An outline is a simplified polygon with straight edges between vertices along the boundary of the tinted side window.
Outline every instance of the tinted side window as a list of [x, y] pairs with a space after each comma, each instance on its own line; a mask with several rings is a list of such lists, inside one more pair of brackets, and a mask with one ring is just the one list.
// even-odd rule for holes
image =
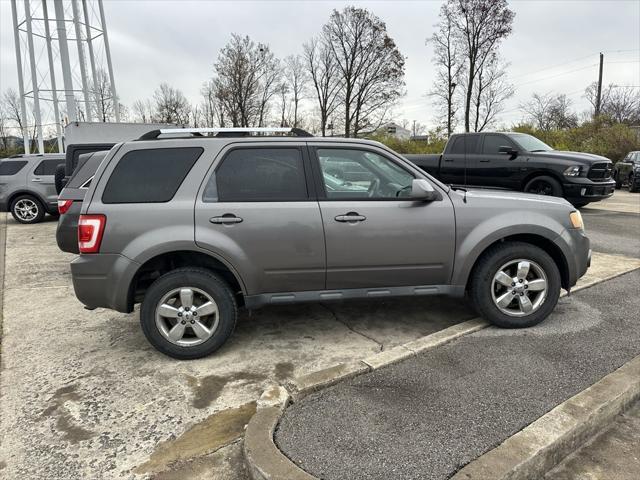
[[0, 176], [9, 176], [17, 174], [27, 163], [26, 161], [0, 161]]
[[54, 175], [57, 166], [64, 163], [64, 159], [47, 159], [49, 160], [44, 160], [38, 165], [34, 171], [34, 175]]
[[167, 202], [172, 199], [186, 176], [202, 153], [204, 149], [197, 147], [188, 147], [186, 148], [174, 148], [139, 150], [126, 153], [119, 161], [107, 183], [102, 198], [103, 203], [156, 203]]
[[486, 135], [484, 139], [483, 149], [483, 153], [488, 154], [498, 154], [500, 146], [506, 146], [514, 148], [513, 144], [508, 139], [501, 135]]
[[306, 200], [308, 196], [303, 160], [301, 152], [298, 148], [243, 148], [230, 151], [225, 157], [210, 180], [205, 191], [204, 201], [214, 201], [216, 197], [221, 202], [266, 201], [283, 201]]
[[477, 153], [479, 136], [477, 135], [463, 135], [456, 138], [453, 145], [450, 154], [473, 154]]

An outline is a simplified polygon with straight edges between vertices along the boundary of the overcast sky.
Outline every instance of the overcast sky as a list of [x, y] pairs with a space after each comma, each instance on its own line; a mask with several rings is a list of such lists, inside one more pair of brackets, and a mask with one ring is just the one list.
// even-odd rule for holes
[[[389, 33], [406, 59], [406, 76], [407, 94], [395, 110], [395, 117], [434, 125], [434, 112], [426, 95], [434, 79], [431, 48], [424, 41], [433, 33], [441, 1], [379, 1], [357, 2], [322, 1], [252, 1], [104, 0], [117, 88], [122, 102], [129, 106], [136, 100], [150, 97], [159, 83], [166, 82], [183, 90], [191, 101], [198, 102], [201, 84], [212, 76], [212, 67], [219, 50], [229, 39], [232, 32], [249, 35], [255, 40], [269, 44], [275, 54], [281, 58], [302, 51], [302, 44], [319, 31], [328, 18], [332, 9], [353, 5], [367, 8], [386, 22]], [[518, 105], [529, 98], [533, 92], [555, 92], [569, 95], [577, 112], [587, 110], [587, 103], [582, 97], [585, 86], [597, 79], [598, 52], [605, 52], [604, 83], [640, 86], [640, 0], [511, 0], [510, 5], [516, 14], [512, 35], [502, 44], [501, 53], [510, 64], [509, 78], [516, 88], [516, 94], [508, 103], [500, 123], [507, 126], [521, 118]], [[17, 86], [10, 4], [9, 0], [0, 0], [0, 91]]]

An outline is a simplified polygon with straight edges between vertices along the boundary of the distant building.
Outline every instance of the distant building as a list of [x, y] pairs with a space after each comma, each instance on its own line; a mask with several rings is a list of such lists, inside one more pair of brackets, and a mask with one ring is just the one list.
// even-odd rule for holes
[[405, 140], [410, 140], [412, 132], [409, 130], [393, 122], [388, 123], [383, 125], [376, 131], [376, 133], [393, 137], [398, 139]]

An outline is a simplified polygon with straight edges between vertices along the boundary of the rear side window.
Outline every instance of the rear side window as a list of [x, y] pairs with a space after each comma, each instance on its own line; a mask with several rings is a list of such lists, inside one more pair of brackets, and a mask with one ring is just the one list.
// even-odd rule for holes
[[285, 201], [306, 200], [308, 196], [303, 160], [301, 152], [298, 148], [244, 148], [231, 150], [225, 157], [210, 180], [205, 190], [204, 201], [236, 202], [253, 201]]
[[119, 161], [107, 183], [102, 198], [103, 203], [107, 204], [122, 203], [159, 203], [171, 201], [186, 176], [202, 153], [204, 149], [197, 147], [187, 147], [185, 148], [148, 149], [128, 152]]
[[101, 151], [87, 155], [90, 156], [77, 168], [66, 184], [65, 188], [86, 188], [89, 186], [85, 183], [94, 175], [103, 159], [104, 159], [108, 152]]
[[474, 154], [478, 153], [478, 145], [479, 135], [463, 135], [456, 138], [453, 145], [450, 154]]
[[44, 176], [49, 175], [55, 175], [55, 173], [57, 166], [64, 163], [64, 159], [48, 159], [42, 161], [36, 168], [33, 173], [36, 175], [40, 175]]
[[0, 176], [11, 176], [16, 174], [28, 163], [25, 161], [0, 161]]

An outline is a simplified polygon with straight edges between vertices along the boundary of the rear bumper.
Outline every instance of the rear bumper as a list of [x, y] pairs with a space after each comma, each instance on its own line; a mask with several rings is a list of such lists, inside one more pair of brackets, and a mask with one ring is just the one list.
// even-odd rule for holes
[[104, 307], [124, 313], [132, 312], [133, 302], [130, 293], [130, 286], [134, 276], [140, 265], [126, 257], [116, 254], [89, 254], [77, 256], [70, 264], [75, 294], [79, 301], [89, 308]]
[[602, 182], [595, 182], [585, 178], [580, 178], [573, 182], [563, 184], [565, 198], [571, 202], [582, 203], [599, 201], [611, 197], [615, 190], [615, 181], [613, 180]]

